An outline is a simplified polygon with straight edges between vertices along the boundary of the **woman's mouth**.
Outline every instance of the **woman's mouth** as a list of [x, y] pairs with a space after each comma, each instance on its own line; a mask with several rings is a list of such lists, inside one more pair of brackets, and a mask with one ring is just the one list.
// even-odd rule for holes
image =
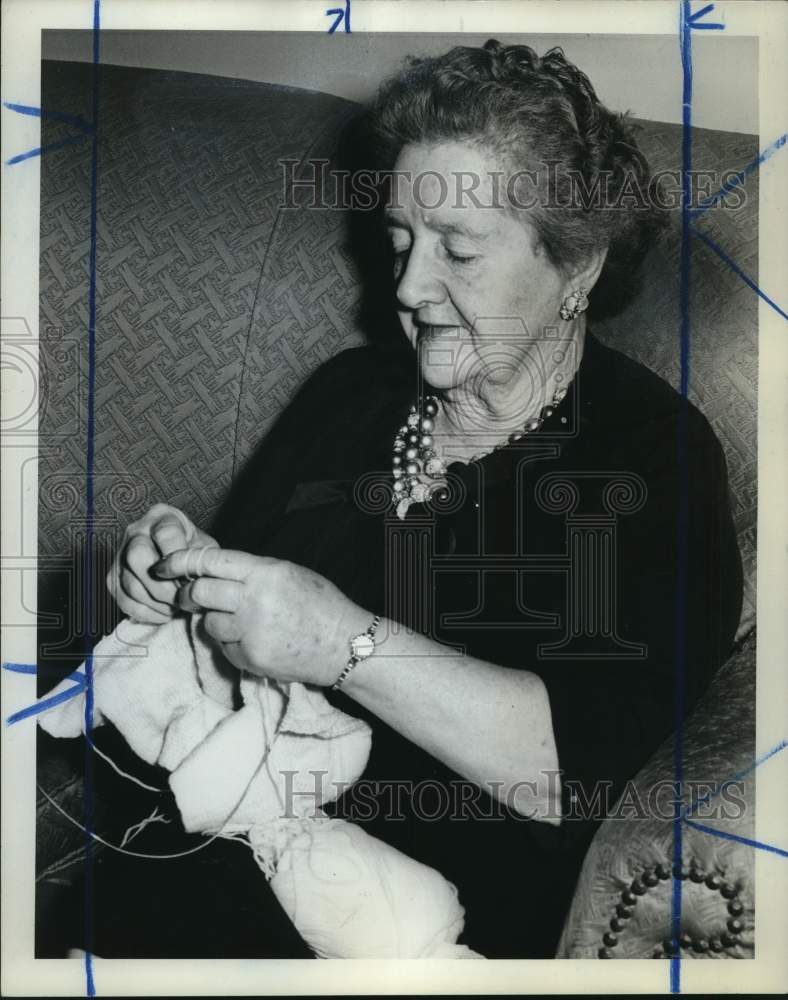
[[415, 328], [418, 343], [431, 341], [439, 337], [444, 338], [459, 339], [462, 335], [465, 329], [461, 326], [450, 324], [430, 324], [416, 323]]

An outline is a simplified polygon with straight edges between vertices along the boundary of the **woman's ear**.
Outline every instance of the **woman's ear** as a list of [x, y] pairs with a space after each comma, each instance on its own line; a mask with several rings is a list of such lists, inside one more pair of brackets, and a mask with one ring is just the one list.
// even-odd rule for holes
[[607, 254], [607, 248], [593, 253], [581, 266], [572, 270], [567, 278], [567, 295], [582, 286], [585, 290], [587, 295], [592, 290], [600, 276]]

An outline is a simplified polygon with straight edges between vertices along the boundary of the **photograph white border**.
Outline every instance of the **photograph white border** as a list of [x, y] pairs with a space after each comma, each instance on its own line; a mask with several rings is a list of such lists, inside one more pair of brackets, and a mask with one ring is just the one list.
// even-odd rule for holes
[[[669, 993], [669, 962], [560, 960], [471, 962], [420, 961], [94, 960], [97, 996], [138, 995], [152, 996], [306, 994]], [[763, 753], [788, 737], [784, 706], [788, 703], [788, 600], [788, 447], [788, 325], [767, 303], [759, 299], [757, 754]], [[680, 0], [507, 0], [450, 0], [352, 0], [352, 33], [414, 30], [425, 32], [656, 34], [678, 36]], [[35, 810], [35, 722], [2, 728], [2, 995], [86, 996], [83, 961], [33, 959]], [[4, 344], [26, 336], [35, 362], [39, 309], [39, 158], [8, 167], [9, 157], [39, 145], [40, 120], [2, 110], [2, 333]], [[3, 435], [2, 521], [3, 621], [15, 624], [3, 630], [3, 661], [30, 663], [36, 660], [35, 592], [37, 483], [34, 476], [35, 438]], [[327, 31], [326, 0], [102, 0], [101, 29], [280, 31]], [[682, 993], [785, 992], [788, 978], [788, 859], [760, 850], [756, 852], [756, 958], [742, 962], [682, 961]], [[48, 28], [91, 29], [93, 0], [4, 0], [2, 7], [2, 100], [40, 107], [41, 30]], [[725, 23], [725, 33], [759, 37], [759, 134], [762, 149], [786, 131], [784, 96], [788, 91], [788, 5], [767, 0], [717, 0], [712, 17]], [[786, 308], [788, 265], [788, 147], [760, 167], [759, 285]], [[788, 750], [757, 771], [756, 840], [788, 848]], [[35, 701], [35, 677], [2, 671], [2, 718]], [[30, 384], [12, 379], [2, 398], [4, 424], [29, 403]], [[524, 907], [539, 909], [539, 900], [524, 900]], [[694, 77], [696, 91], [704, 86], [703, 78]]]

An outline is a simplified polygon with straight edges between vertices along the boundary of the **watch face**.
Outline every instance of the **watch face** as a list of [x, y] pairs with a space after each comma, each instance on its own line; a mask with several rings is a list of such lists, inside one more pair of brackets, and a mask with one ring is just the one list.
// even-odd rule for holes
[[371, 655], [374, 651], [374, 639], [365, 633], [354, 638], [351, 642], [351, 652], [353, 656], [359, 659], [363, 659]]

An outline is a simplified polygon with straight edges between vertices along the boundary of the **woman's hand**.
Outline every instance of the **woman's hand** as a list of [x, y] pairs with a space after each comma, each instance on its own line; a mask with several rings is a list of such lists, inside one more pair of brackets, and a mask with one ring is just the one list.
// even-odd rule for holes
[[255, 556], [239, 551], [211, 548], [199, 554], [189, 550], [175, 551], [152, 568], [156, 576], [167, 581], [196, 577], [185, 589], [189, 606], [206, 612], [204, 622], [207, 633], [219, 643], [224, 654], [237, 668], [285, 682], [295, 681], [326, 686], [334, 683], [349, 658], [349, 638], [367, 628], [372, 616], [352, 602], [332, 583], [313, 571], [287, 561]]
[[178, 609], [176, 602], [178, 586], [170, 580], [160, 580], [150, 575], [150, 569], [164, 557], [176, 551], [218, 545], [211, 537], [201, 531], [178, 509], [164, 504], [156, 504], [139, 520], [130, 524], [126, 530], [122, 546], [115, 558], [106, 580], [109, 591], [122, 611], [138, 622], [149, 624], [162, 624], [170, 620]]

